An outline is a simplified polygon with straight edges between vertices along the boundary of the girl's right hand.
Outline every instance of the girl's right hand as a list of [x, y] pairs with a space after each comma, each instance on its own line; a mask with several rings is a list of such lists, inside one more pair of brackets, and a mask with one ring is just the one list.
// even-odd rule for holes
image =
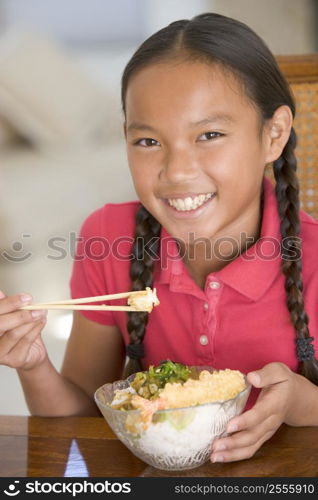
[[28, 304], [32, 301], [32, 297], [28, 295], [5, 296], [0, 290], [0, 364], [21, 370], [29, 370], [41, 364], [47, 357], [47, 351], [40, 335], [43, 328], [46, 322], [47, 311], [40, 311], [18, 310], [23, 306]]

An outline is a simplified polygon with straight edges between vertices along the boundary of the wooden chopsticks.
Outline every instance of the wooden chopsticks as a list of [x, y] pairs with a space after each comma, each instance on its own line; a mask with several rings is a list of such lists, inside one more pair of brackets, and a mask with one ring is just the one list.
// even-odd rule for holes
[[[81, 310], [104, 311], [141, 311], [151, 312], [153, 304], [158, 306], [159, 302], [156, 296], [156, 288], [153, 292], [148, 286], [146, 290], [127, 292], [89, 297], [42, 303], [38, 303], [21, 307], [24, 310], [38, 310], [42, 309], [49, 310], [55, 309], [66, 310]], [[101, 305], [91, 305], [91, 303], [101, 301], [122, 299], [127, 297], [128, 301], [128, 305], [121, 305], [120, 306], [100, 304]], [[129, 305], [130, 300], [133, 304]]]
[[110, 305], [108, 306], [103, 304], [101, 305], [95, 305], [61, 304], [48, 304], [41, 303], [28, 306], [24, 306], [20, 309], [29, 310], [38, 310], [42, 309], [49, 310], [75, 310], [108, 311], [142, 311], [141, 309], [137, 309], [131, 306], [114, 306]]

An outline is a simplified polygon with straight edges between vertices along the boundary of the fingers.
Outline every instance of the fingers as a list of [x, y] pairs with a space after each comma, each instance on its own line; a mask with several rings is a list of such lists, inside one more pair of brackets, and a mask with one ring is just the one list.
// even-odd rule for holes
[[13, 330], [24, 324], [33, 323], [34, 321], [46, 316], [46, 311], [14, 311], [16, 312], [1, 315], [0, 320], [0, 335]]
[[7, 344], [7, 351], [4, 355], [0, 357], [0, 362], [5, 365], [9, 366], [13, 368], [18, 368], [24, 365], [29, 353], [30, 349], [32, 345], [36, 339], [40, 334], [43, 328], [45, 323], [45, 319], [43, 318], [31, 325], [24, 325], [18, 329], [19, 331], [19, 337], [16, 332], [17, 337], [14, 344]]
[[261, 370], [254, 371], [247, 374], [247, 379], [254, 387], [261, 388], [271, 385], [286, 381], [290, 375], [291, 371], [285, 364], [277, 362], [273, 362], [265, 365]]
[[21, 294], [17, 295], [8, 297], [0, 298], [0, 335], [8, 331], [15, 329], [21, 325], [28, 323], [33, 322], [38, 319], [46, 316], [46, 311], [27, 311], [19, 309], [24, 305], [32, 301], [32, 297], [27, 294]]
[[[10, 352], [24, 336], [28, 335], [38, 324], [43, 324], [42, 320], [37, 320], [32, 322], [21, 325], [11, 330], [4, 333], [0, 339], [0, 360], [10, 353]], [[45, 323], [45, 318], [43, 318], [43, 319]]]
[[[274, 434], [282, 422], [269, 412], [267, 418], [264, 418], [264, 412], [262, 420], [260, 420], [261, 414], [258, 415], [259, 412], [253, 409], [247, 412], [246, 411], [247, 418], [241, 420], [236, 424], [241, 430], [228, 437], [219, 439], [213, 442], [211, 460], [212, 462], [225, 461], [223, 462], [233, 461], [250, 458], [264, 442]], [[234, 425], [234, 418], [228, 427], [229, 428]]]
[[6, 365], [15, 368], [20, 368], [27, 369], [44, 359], [46, 352], [43, 342], [39, 337], [46, 321], [47, 311], [43, 310], [33, 311], [21, 310], [21, 307], [32, 301], [32, 296], [28, 294], [23, 294], [11, 296], [7, 296], [0, 290], [0, 364]]
[[[228, 424], [226, 430], [227, 433], [238, 433], [242, 431], [248, 431], [251, 433], [248, 435], [253, 437], [254, 441], [259, 439], [261, 435], [278, 427], [282, 422], [278, 411], [276, 414], [276, 409], [279, 410], [278, 406], [272, 399], [269, 393], [261, 393], [254, 406], [249, 410], [236, 417], [232, 418]], [[235, 434], [230, 437], [225, 438], [227, 441], [231, 439], [231, 443], [235, 443], [241, 446], [247, 446], [248, 444], [245, 440], [237, 443], [236, 436], [240, 434]], [[265, 392], [267, 389], [263, 389]]]
[[43, 327], [43, 321], [39, 320], [32, 330], [25, 336], [20, 340], [16, 346], [9, 355], [13, 360], [14, 368], [18, 368], [22, 367], [27, 368], [26, 364], [28, 361], [30, 351], [35, 341], [40, 334]]
[[228, 424], [226, 431], [229, 433], [235, 433], [230, 436], [216, 440], [213, 444], [211, 458], [212, 462], [221, 461], [232, 461], [250, 458], [261, 445], [274, 434], [284, 420], [284, 411], [285, 401], [288, 396], [288, 388], [292, 373], [287, 366], [281, 363], [270, 363], [260, 370], [248, 373], [248, 379], [253, 385], [262, 389], [256, 403], [253, 408], [232, 419]]
[[0, 297], [0, 314], [3, 314], [8, 313], [20, 308], [28, 303], [32, 301], [32, 296], [28, 294], [18, 294], [20, 295], [8, 296]]
[[215, 451], [213, 447], [213, 452], [211, 458], [211, 463], [220, 462], [229, 462], [241, 460], [251, 458], [255, 453], [262, 445], [266, 441], [274, 434], [274, 431], [268, 431], [260, 437], [255, 442], [254, 438], [253, 433], [243, 432], [238, 434], [242, 434], [242, 436], [238, 437], [237, 442], [242, 443], [246, 443], [246, 445], [242, 444], [232, 448], [229, 447], [229, 445], [221, 446], [221, 442], [215, 445]]
[[230, 433], [244, 430], [255, 427], [259, 427], [273, 414], [273, 410], [271, 405], [260, 405], [257, 401], [254, 406], [254, 407], [238, 416], [233, 418], [229, 423], [227, 427], [227, 432]]
[[246, 428], [241, 427], [241, 430], [227, 437], [218, 439], [213, 445], [213, 450], [228, 449], [232, 449], [236, 447], [244, 447], [249, 446], [256, 442], [260, 440], [262, 436], [268, 432], [272, 432], [276, 429], [274, 421], [276, 419], [270, 416], [262, 422], [258, 423], [255, 425], [246, 425]]

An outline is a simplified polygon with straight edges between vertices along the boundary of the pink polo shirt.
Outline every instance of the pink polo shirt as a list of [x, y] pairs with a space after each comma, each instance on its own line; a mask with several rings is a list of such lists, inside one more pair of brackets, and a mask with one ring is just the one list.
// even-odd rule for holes
[[[220, 270], [209, 274], [203, 290], [194, 282], [179, 255], [175, 240], [162, 228], [161, 232], [160, 257], [155, 261], [154, 283], [160, 303], [150, 314], [144, 341], [145, 349], [144, 368], [167, 359], [191, 365], [207, 365], [220, 369], [237, 369], [244, 373], [259, 369], [269, 362], [279, 361], [289, 366], [293, 371], [297, 371], [298, 365], [295, 348], [295, 334], [287, 307], [278, 244], [280, 240], [279, 219], [274, 189], [270, 181], [264, 179], [264, 206], [260, 239], [245, 252]], [[73, 298], [122, 292], [131, 290], [129, 274], [130, 264], [129, 260], [135, 229], [135, 215], [141, 203], [135, 201], [119, 204], [108, 204], [92, 213], [82, 226], [70, 284]], [[314, 346], [318, 353], [318, 258], [318, 221], [301, 211], [301, 229], [305, 304], [308, 315], [311, 336], [315, 337]], [[127, 312], [95, 312], [81, 311], [87, 318], [101, 324], [118, 326], [127, 345], [129, 341], [127, 329]], [[253, 404], [258, 391], [253, 390], [246, 408]], [[115, 300], [114, 305], [125, 304], [125, 300]]]

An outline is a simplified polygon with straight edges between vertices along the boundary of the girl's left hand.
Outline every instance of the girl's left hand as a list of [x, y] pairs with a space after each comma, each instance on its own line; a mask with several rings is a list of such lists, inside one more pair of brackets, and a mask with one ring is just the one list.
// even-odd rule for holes
[[275, 362], [266, 365], [260, 370], [248, 373], [247, 377], [248, 381], [255, 387], [262, 389], [254, 406], [249, 410], [234, 418], [228, 423], [227, 430], [228, 433], [235, 432], [230, 436], [216, 440], [213, 444], [212, 449], [211, 462], [227, 462], [236, 461], [252, 457], [265, 441], [269, 439], [286, 419], [295, 397], [295, 385], [299, 376], [282, 363]]

